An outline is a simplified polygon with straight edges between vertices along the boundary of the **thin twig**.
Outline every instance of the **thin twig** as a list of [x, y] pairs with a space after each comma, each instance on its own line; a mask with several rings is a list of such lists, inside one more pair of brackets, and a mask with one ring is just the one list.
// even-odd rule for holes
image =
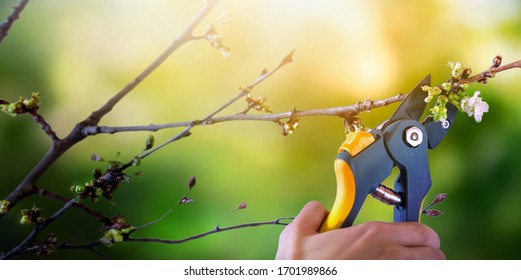
[[172, 239], [149, 238], [133, 238], [129, 237], [124, 241], [137, 242], [150, 242], [168, 244], [179, 244], [198, 239], [209, 235], [218, 233], [237, 229], [250, 227], [254, 227], [266, 225], [282, 225], [284, 226], [289, 224], [281, 221], [287, 220], [291, 220], [294, 218], [279, 218], [272, 221], [260, 222], [241, 224], [228, 227], [222, 227], [224, 228], [217, 227], [209, 231], [181, 239], [177, 239], [171, 240]]
[[0, 24], [0, 44], [1, 44], [3, 40], [7, 37], [8, 33], [14, 22], [18, 19], [19, 19], [21, 13], [24, 9], [29, 0], [21, 0], [17, 6], [13, 8], [13, 10], [11, 14]]
[[209, 118], [204, 121], [187, 121], [154, 125], [155, 124], [136, 126], [126, 126], [118, 127], [100, 126], [96, 128], [96, 133], [104, 133], [111, 134], [123, 132], [148, 131], [157, 131], [172, 128], [214, 124], [232, 121], [269, 121], [271, 122], [288, 118], [293, 117], [332, 116], [345, 117], [349, 115], [354, 115], [374, 109], [402, 101], [407, 96], [401, 93], [385, 99], [377, 100], [368, 100], [352, 105], [320, 109], [316, 109], [299, 111], [290, 111], [274, 114], [252, 115], [242, 113], [219, 117]]
[[53, 142], [54, 143], [60, 141], [56, 134], [49, 123], [46, 122], [44, 118], [40, 114], [35, 111], [33, 111], [29, 113], [33, 118], [34, 121], [39, 124], [41, 129], [46, 133]]
[[[103, 214], [80, 203], [77, 203], [73, 205], [77, 208], [78, 208], [87, 214], [93, 217], [101, 223], [106, 224], [110, 222], [110, 218], [107, 217], [103, 215]], [[67, 203], [70, 199], [58, 193], [53, 192], [43, 188], [35, 187], [37, 188], [36, 193], [37, 194], [51, 199], [65, 203]]]
[[206, 116], [206, 117], [201, 120], [197, 120], [190, 123], [184, 130], [165, 142], [158, 146], [153, 149], [148, 150], [148, 151], [139, 157], [143, 159], [153, 153], [161, 149], [169, 144], [184, 138], [190, 135], [190, 130], [194, 127], [198, 125], [207, 123], [210, 120], [217, 114], [221, 112], [228, 107], [234, 103], [238, 100], [250, 93], [256, 86], [264, 81], [275, 73], [284, 66], [292, 61], [294, 49], [281, 60], [281, 61], [273, 70], [269, 71], [265, 70], [253, 83], [242, 89], [240, 91], [237, 95]]

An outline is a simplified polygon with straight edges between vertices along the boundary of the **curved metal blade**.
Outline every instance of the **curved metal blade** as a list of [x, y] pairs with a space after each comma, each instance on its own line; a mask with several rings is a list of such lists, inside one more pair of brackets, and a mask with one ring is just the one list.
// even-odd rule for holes
[[397, 120], [406, 119], [419, 120], [423, 114], [426, 108], [426, 104], [424, 100], [427, 94], [420, 88], [427, 85], [430, 86], [431, 80], [431, 75], [429, 74], [414, 88], [402, 102], [387, 123], [389, 124]]

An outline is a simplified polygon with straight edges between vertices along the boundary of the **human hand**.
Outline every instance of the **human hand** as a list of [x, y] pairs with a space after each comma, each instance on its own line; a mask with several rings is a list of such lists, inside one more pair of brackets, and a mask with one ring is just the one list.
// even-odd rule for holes
[[322, 233], [318, 231], [328, 212], [320, 202], [314, 201], [307, 203], [291, 224], [286, 227], [280, 236], [276, 259], [445, 259], [443, 252], [439, 249], [440, 243], [438, 235], [431, 229], [423, 224], [412, 222], [395, 223], [379, 222], [368, 222], [347, 228], [343, 228]]

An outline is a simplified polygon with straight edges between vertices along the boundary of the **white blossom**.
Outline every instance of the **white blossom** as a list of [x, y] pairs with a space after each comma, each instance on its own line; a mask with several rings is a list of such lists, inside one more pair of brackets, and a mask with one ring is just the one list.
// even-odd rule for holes
[[488, 112], [489, 108], [489, 106], [487, 102], [483, 101], [481, 97], [479, 97], [480, 91], [476, 91], [472, 97], [465, 97], [461, 102], [461, 107], [463, 111], [467, 113], [469, 117], [474, 116], [474, 117], [477, 123], [481, 122], [484, 113]]

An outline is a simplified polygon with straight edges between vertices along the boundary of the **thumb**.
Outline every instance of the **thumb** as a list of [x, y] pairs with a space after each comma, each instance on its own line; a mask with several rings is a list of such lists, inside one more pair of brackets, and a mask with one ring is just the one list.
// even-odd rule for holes
[[297, 215], [292, 223], [294, 227], [298, 228], [304, 231], [310, 231], [314, 233], [317, 233], [321, 226], [324, 220], [328, 213], [325, 207], [320, 203], [316, 201], [310, 201], [304, 206], [298, 215]]

